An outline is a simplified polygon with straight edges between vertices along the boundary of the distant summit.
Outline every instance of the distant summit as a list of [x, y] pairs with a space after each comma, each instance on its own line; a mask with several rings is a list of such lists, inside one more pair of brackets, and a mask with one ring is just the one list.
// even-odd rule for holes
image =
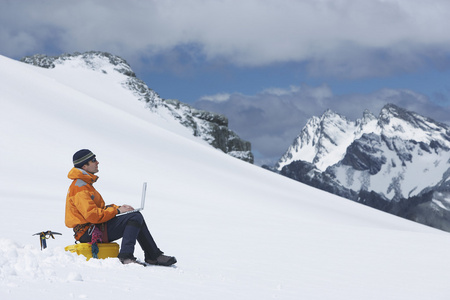
[[187, 104], [181, 102], [177, 100], [169, 100], [163, 99], [154, 91], [147, 86], [143, 81], [138, 78], [127, 62], [122, 58], [105, 52], [89, 51], [91, 52], [68, 54], [63, 54], [59, 56], [48, 56], [39, 54], [22, 58], [21, 61], [29, 64], [48, 69], [52, 69], [59, 65], [63, 65], [70, 66], [74, 68], [87, 68], [97, 72], [108, 74], [116, 72], [125, 76], [125, 80], [121, 81], [121, 85], [125, 88], [133, 92], [137, 100], [145, 102], [148, 109], [155, 113], [171, 116], [181, 124], [191, 130], [193, 135], [201, 138], [214, 147], [232, 156], [251, 163], [254, 163], [254, 157], [251, 151], [251, 146], [250, 142], [243, 140], [235, 133], [228, 128], [228, 119], [222, 115], [196, 109]]
[[450, 190], [448, 186], [450, 171], [450, 126], [443, 124], [392, 104], [388, 104], [382, 108], [378, 117], [366, 110], [361, 118], [353, 122], [340, 115], [328, 110], [320, 117], [311, 117], [299, 135], [273, 168], [281, 174], [361, 203], [432, 226], [450, 231]]

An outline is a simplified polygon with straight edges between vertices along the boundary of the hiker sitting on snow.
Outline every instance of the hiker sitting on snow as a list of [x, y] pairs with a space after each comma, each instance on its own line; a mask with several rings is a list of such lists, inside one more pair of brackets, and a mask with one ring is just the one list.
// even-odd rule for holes
[[69, 188], [66, 201], [65, 223], [67, 227], [74, 229], [75, 235], [75, 239], [81, 242], [91, 242], [92, 237], [91, 235], [95, 227], [101, 230], [102, 234], [102, 242], [113, 241], [122, 238], [122, 241], [118, 258], [123, 264], [136, 263], [137, 261], [134, 255], [135, 242], [138, 241], [145, 254], [145, 262], [149, 264], [168, 266], [176, 263], [175, 257], [167, 256], [158, 248], [148, 229], [141, 212], [134, 212], [118, 217], [116, 215], [123, 212], [133, 210], [133, 207], [126, 205], [118, 206], [113, 204], [106, 206], [102, 197], [93, 186], [93, 183], [97, 181], [98, 177], [94, 174], [98, 172], [98, 167], [99, 163], [94, 154], [89, 150], [83, 149], [76, 152], [73, 156], [74, 169], [73, 167], [67, 176], [73, 181]]

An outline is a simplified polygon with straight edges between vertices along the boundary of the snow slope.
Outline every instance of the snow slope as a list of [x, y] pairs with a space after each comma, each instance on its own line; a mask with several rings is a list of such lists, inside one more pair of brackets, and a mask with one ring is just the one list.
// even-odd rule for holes
[[[41, 69], [0, 56], [0, 208], [0, 299], [308, 299], [446, 299], [450, 297], [449, 277], [450, 261], [447, 256], [450, 240], [446, 233], [392, 216], [304, 185], [229, 156], [209, 146], [161, 114], [148, 112], [142, 102], [132, 101], [114, 77], [78, 68], [49, 70]], [[160, 248], [168, 254], [176, 256], [179, 262], [172, 268], [122, 265], [115, 259], [85, 261], [82, 257], [64, 251], [65, 246], [73, 243], [72, 231], [64, 226], [65, 194], [70, 183], [67, 178], [73, 152], [82, 148], [92, 149], [100, 162], [99, 180], [95, 185], [108, 203], [139, 205], [141, 182], [149, 181], [148, 202], [143, 213]], [[48, 241], [48, 248], [41, 252], [38, 238], [31, 234], [50, 229], [64, 234]], [[143, 258], [142, 251], [137, 251], [136, 256]]]

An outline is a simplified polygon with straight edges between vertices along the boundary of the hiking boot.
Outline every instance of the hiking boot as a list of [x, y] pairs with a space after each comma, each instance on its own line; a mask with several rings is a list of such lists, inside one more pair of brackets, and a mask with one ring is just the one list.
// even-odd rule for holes
[[121, 255], [119, 254], [118, 258], [121, 263], [124, 264], [137, 263], [137, 259], [132, 255]]
[[146, 259], [145, 262], [149, 264], [155, 265], [166, 266], [170, 266], [176, 263], [177, 261], [175, 257], [169, 256], [167, 256], [162, 254], [154, 260], [150, 259]]

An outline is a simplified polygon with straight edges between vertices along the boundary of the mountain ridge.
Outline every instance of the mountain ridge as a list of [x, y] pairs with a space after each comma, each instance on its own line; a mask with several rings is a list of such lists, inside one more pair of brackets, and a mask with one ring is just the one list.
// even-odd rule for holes
[[126, 79], [120, 83], [126, 89], [130, 90], [136, 97], [140, 101], [146, 103], [146, 107], [154, 112], [164, 110], [182, 125], [191, 130], [193, 136], [199, 137], [215, 148], [219, 149], [233, 157], [246, 161], [253, 164], [254, 158], [251, 148], [251, 143], [242, 139], [233, 131], [228, 128], [228, 118], [223, 115], [196, 109], [178, 100], [170, 99], [167, 100], [162, 98], [144, 82], [138, 78], [126, 60], [120, 57], [106, 52], [92, 51], [82, 53], [76, 52], [73, 54], [64, 54], [57, 56], [50, 56], [39, 54], [24, 57], [19, 61], [32, 65], [48, 69], [56, 68], [59, 65], [71, 64], [76, 68], [80, 67], [89, 69], [106, 74], [109, 72], [117, 72], [124, 75]]
[[[435, 227], [450, 230], [450, 223], [443, 218], [449, 209], [450, 197], [447, 186], [450, 170], [450, 127], [444, 124], [392, 104], [387, 104], [382, 108], [378, 118], [366, 109], [361, 119], [350, 121], [345, 117], [327, 110], [321, 117], [312, 117], [307, 123], [293, 143], [272, 169], [283, 175], [358, 202]], [[434, 214], [437, 221], [430, 221]]]

